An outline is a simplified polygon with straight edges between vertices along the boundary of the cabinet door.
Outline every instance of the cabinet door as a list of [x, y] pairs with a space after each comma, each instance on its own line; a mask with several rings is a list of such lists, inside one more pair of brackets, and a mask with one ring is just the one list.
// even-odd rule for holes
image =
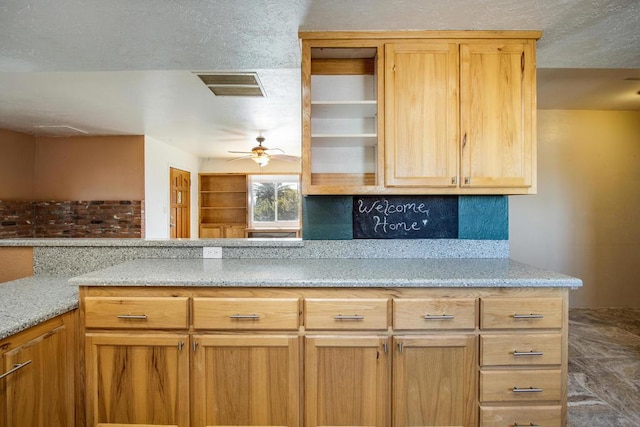
[[[75, 358], [73, 342], [74, 331], [71, 323], [56, 320], [34, 328], [35, 336], [29, 337], [28, 341], [10, 350], [3, 355], [0, 370], [0, 375], [6, 374], [0, 381], [0, 426], [5, 427], [21, 426], [40, 427], [67, 427], [75, 425], [74, 398], [74, 362]], [[67, 318], [72, 319], [71, 313]], [[33, 332], [28, 330], [27, 335]]]
[[460, 75], [460, 113], [462, 144], [462, 187], [501, 187], [505, 188], [532, 187], [534, 183], [535, 157], [534, 147], [535, 133], [535, 72], [534, 41], [516, 41], [500, 41], [472, 42], [461, 44], [460, 49], [461, 70]]
[[166, 426], [189, 427], [189, 353], [187, 349], [188, 338], [187, 334], [138, 334], [92, 333], [86, 335], [86, 382], [87, 404], [87, 426], [105, 425], [132, 426], [139, 424], [150, 426]]
[[196, 335], [194, 339], [194, 358], [193, 383], [194, 399], [193, 414], [195, 427], [217, 426], [299, 426], [299, 386], [300, 380], [299, 369], [299, 340], [298, 336], [280, 335]]
[[456, 43], [436, 42], [389, 44], [385, 46], [385, 133], [385, 186], [419, 186], [456, 187], [458, 174], [458, 47]]
[[305, 426], [311, 427], [322, 426], [374, 426], [383, 427], [388, 426], [388, 358], [385, 350], [388, 338], [379, 336], [307, 336], [305, 342]]
[[394, 426], [475, 426], [476, 401], [475, 348], [475, 336], [399, 336], [394, 339], [393, 390]]
[[229, 225], [228, 226], [224, 226], [223, 230], [223, 237], [226, 238], [244, 238], [245, 236], [246, 225]]

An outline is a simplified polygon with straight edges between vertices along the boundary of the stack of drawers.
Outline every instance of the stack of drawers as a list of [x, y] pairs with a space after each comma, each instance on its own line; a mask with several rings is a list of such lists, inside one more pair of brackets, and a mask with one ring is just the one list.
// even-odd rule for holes
[[563, 298], [481, 298], [480, 335], [480, 426], [560, 426], [562, 422], [562, 401], [566, 388], [562, 373], [563, 309]]

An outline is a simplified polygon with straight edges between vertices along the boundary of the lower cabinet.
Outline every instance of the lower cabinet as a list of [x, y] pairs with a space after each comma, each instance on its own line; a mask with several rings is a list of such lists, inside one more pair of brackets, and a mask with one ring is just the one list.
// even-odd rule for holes
[[89, 333], [85, 335], [86, 345], [86, 360], [87, 426], [166, 426], [189, 427], [189, 367], [188, 334], [112, 333]]
[[85, 342], [86, 415], [87, 427], [168, 426], [176, 427], [253, 426], [324, 427], [335, 426], [402, 427], [465, 426], [562, 425], [566, 423], [567, 333], [567, 289], [414, 289], [410, 288], [366, 289], [280, 288], [98, 287], [80, 287], [83, 334]]
[[5, 427], [27, 426], [32, 427], [69, 427], [75, 425], [74, 387], [75, 357], [75, 319], [77, 314], [75, 311], [57, 317], [0, 341], [0, 426]]
[[399, 336], [394, 338], [393, 387], [393, 426], [475, 426], [476, 400], [476, 378], [475, 335], [453, 335], [431, 336], [419, 335], [415, 336]]
[[388, 337], [370, 335], [368, 336], [307, 336], [305, 342], [305, 426], [311, 427], [322, 426], [376, 426], [383, 427], [388, 425], [389, 408], [388, 395], [388, 353]]
[[193, 388], [193, 426], [299, 426], [299, 398], [300, 394], [299, 353], [299, 337], [292, 335], [198, 335], [193, 336], [192, 350], [193, 354], [192, 372]]

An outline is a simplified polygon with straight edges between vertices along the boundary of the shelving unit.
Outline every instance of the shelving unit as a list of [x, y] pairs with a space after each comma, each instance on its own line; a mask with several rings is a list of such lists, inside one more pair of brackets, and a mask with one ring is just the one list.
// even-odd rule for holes
[[248, 210], [247, 178], [246, 174], [200, 174], [200, 195], [199, 199], [200, 225], [199, 234], [201, 238], [245, 237], [245, 229], [247, 228]]
[[375, 43], [362, 45], [356, 42], [353, 47], [346, 46], [340, 47], [313, 46], [305, 47], [305, 52], [310, 58], [308, 77], [304, 83], [309, 89], [310, 96], [307, 100], [307, 109], [310, 114], [310, 126], [305, 130], [303, 160], [303, 190], [304, 194], [345, 193], [356, 193], [363, 187], [374, 187], [378, 184], [379, 168], [379, 115], [377, 63], [379, 47]]

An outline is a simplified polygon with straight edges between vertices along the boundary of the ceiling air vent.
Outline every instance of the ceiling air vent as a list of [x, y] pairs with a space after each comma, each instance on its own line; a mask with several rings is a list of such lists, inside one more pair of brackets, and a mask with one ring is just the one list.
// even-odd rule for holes
[[197, 73], [197, 75], [202, 81], [211, 91], [215, 96], [236, 96], [259, 97], [265, 97], [265, 92], [256, 73], [252, 72], [246, 73]]

